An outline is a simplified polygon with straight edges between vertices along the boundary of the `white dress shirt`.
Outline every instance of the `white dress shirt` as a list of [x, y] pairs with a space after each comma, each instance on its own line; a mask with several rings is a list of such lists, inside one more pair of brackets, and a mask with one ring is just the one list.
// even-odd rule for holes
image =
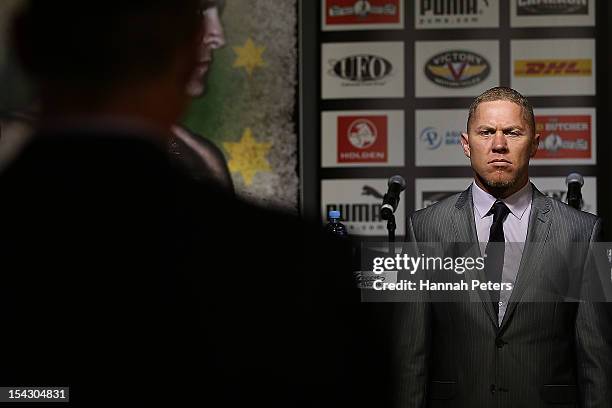
[[[526, 185], [514, 194], [502, 200], [510, 211], [503, 223], [504, 237], [506, 242], [502, 275], [502, 283], [511, 283], [514, 287], [527, 235], [532, 201], [532, 184], [528, 181]], [[489, 211], [497, 199], [482, 189], [474, 182], [471, 186], [474, 211], [474, 217], [481, 253], [484, 254], [489, 239], [490, 229], [493, 222], [493, 215]], [[511, 291], [500, 291], [499, 324], [503, 319]]]

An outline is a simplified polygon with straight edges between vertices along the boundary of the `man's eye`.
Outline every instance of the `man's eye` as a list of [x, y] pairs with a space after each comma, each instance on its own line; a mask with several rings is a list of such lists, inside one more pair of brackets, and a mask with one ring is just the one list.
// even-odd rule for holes
[[210, 8], [216, 7], [216, 2], [214, 1], [204, 1], [200, 3], [200, 7], [198, 13], [199, 15], [203, 17]]
[[200, 7], [203, 9], [207, 9], [218, 6], [217, 5], [217, 2], [213, 0], [205, 0], [200, 3]]
[[480, 135], [487, 136], [492, 134], [493, 132], [490, 130], [481, 130], [479, 133]]

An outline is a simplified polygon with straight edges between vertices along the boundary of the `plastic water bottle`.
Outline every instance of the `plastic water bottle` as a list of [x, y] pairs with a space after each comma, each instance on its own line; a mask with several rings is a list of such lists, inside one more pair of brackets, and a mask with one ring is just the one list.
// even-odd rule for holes
[[329, 221], [325, 228], [325, 230], [331, 234], [335, 235], [339, 237], [348, 237], [347, 227], [339, 221], [341, 216], [340, 211], [333, 210], [328, 212], [328, 217]]

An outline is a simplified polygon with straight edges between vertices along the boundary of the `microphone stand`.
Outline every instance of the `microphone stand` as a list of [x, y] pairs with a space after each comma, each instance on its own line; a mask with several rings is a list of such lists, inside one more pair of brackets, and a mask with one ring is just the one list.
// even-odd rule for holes
[[582, 210], [582, 195], [579, 193], [580, 194], [574, 197], [568, 197], [567, 202], [568, 205], [580, 211]]
[[567, 204], [572, 207], [580, 211], [582, 210], [582, 194], [581, 190], [583, 186], [584, 182], [583, 178], [580, 174], [576, 173], [572, 173], [567, 176], [566, 180], [567, 190]]
[[389, 251], [390, 255], [395, 255], [395, 237], [396, 223], [394, 214], [393, 213], [388, 217], [387, 221], [387, 225], [389, 244]]
[[393, 175], [388, 182], [388, 191], [383, 197], [382, 206], [380, 210], [381, 219], [387, 219], [387, 226], [389, 241], [389, 250], [391, 255], [395, 255], [395, 238], [396, 222], [394, 214], [400, 202], [400, 193], [406, 189], [406, 182], [404, 178], [398, 175]]

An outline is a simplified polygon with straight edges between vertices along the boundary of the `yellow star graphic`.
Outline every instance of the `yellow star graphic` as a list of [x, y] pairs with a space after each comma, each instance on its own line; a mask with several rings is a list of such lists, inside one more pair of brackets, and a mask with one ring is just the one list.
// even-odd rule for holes
[[233, 65], [236, 68], [244, 67], [249, 75], [251, 76], [255, 68], [265, 66], [265, 63], [262, 57], [262, 55], [266, 48], [265, 46], [257, 47], [249, 37], [243, 47], [233, 47], [233, 49], [237, 55], [237, 57]]
[[224, 148], [228, 151], [230, 158], [228, 165], [231, 173], [239, 173], [242, 175], [245, 185], [251, 185], [254, 177], [257, 172], [270, 171], [271, 169], [266, 157], [273, 143], [258, 143], [255, 139], [250, 128], [246, 128], [239, 143], [229, 142], [223, 142]]

